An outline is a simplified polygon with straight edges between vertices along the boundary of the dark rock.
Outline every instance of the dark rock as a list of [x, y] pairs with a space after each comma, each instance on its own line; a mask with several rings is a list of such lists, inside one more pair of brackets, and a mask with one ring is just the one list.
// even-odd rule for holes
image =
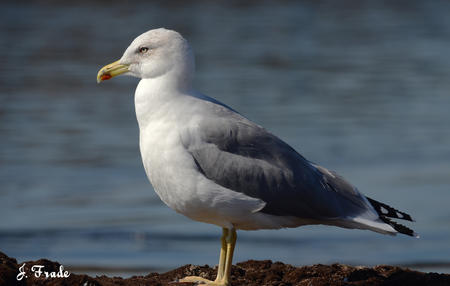
[[[355, 267], [341, 264], [325, 265], [317, 265], [298, 267], [268, 260], [260, 261], [250, 260], [233, 266], [231, 275], [232, 285], [263, 286], [291, 286], [295, 285], [302, 286], [312, 285], [317, 286], [333, 285], [340, 286], [348, 285], [369, 286], [381, 285], [386, 286], [403, 285], [416, 286], [420, 285], [435, 286], [450, 285], [450, 274], [425, 273], [398, 267], [384, 265], [371, 268], [367, 267]], [[35, 277], [29, 268], [33, 265], [43, 265], [46, 271], [60, 271], [60, 263], [44, 259], [19, 263], [14, 259], [0, 252], [0, 285], [36, 286], [65, 286], [76, 285], [88, 286], [137, 285], [154, 285], [158, 286], [171, 285], [194, 285], [190, 283], [172, 283], [183, 277], [190, 275], [200, 276], [209, 279], [214, 280], [217, 269], [212, 268], [207, 265], [203, 266], [186, 265], [162, 274], [152, 273], [145, 276], [134, 276], [130, 278], [99, 276], [95, 278], [86, 275], [72, 274], [67, 278], [51, 278]], [[18, 282], [16, 278], [23, 263], [26, 263], [25, 269], [27, 277]]]

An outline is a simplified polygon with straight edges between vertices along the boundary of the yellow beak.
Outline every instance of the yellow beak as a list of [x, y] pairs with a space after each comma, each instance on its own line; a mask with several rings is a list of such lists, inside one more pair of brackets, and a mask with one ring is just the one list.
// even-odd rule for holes
[[97, 83], [99, 83], [105, 80], [108, 80], [114, 77], [127, 72], [129, 71], [129, 65], [120, 64], [119, 60], [107, 65], [100, 69], [97, 75]]

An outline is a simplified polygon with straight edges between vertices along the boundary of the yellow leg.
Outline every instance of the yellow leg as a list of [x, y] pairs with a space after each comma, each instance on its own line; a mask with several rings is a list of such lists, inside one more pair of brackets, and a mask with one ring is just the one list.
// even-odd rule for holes
[[237, 238], [236, 230], [234, 228], [230, 230], [229, 229], [226, 239], [226, 254], [225, 265], [223, 281], [223, 285], [228, 285], [230, 280], [232, 262], [234, 250]]
[[221, 248], [218, 268], [218, 272], [215, 281], [212, 281], [201, 277], [195, 276], [189, 276], [179, 280], [181, 282], [193, 282], [200, 283], [208, 285], [221, 286], [227, 286], [230, 282], [230, 278], [232, 262], [233, 254], [237, 237], [235, 228], [229, 229], [223, 228], [223, 233], [221, 239]]
[[223, 279], [224, 275], [225, 262], [227, 253], [227, 247], [226, 238], [228, 235], [229, 230], [225, 228], [223, 228], [223, 233], [221, 239], [221, 248], [219, 260], [218, 271], [217, 276], [215, 280], [215, 282], [219, 282]]

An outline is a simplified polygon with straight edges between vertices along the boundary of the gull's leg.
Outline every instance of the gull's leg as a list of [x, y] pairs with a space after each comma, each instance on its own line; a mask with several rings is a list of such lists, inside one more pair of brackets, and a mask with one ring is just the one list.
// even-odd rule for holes
[[221, 239], [221, 248], [219, 261], [217, 277], [216, 276], [215, 282], [218, 282], [222, 280], [224, 276], [225, 261], [226, 259], [227, 252], [227, 248], [226, 237], [228, 236], [229, 230], [225, 228], [223, 228], [223, 233]]
[[183, 278], [178, 281], [181, 282], [191, 282], [198, 283], [204, 285], [224, 286], [228, 285], [228, 279], [225, 275], [226, 267], [226, 263], [228, 256], [228, 238], [231, 232], [229, 229], [223, 228], [223, 233], [221, 239], [221, 248], [218, 268], [218, 272], [215, 281], [213, 281], [197, 276], [188, 276]]
[[237, 238], [236, 230], [234, 228], [230, 230], [229, 229], [226, 239], [226, 255], [224, 272], [224, 276], [222, 281], [222, 285], [229, 285], [230, 279], [232, 262], [234, 250]]

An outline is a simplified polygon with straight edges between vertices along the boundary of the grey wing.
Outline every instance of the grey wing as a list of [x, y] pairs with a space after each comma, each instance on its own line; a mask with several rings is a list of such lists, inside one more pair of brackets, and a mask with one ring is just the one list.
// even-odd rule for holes
[[261, 127], [235, 114], [232, 118], [226, 118], [213, 123], [205, 122], [200, 128], [203, 135], [202, 144], [188, 147], [198, 168], [207, 178], [224, 187], [263, 200], [267, 205], [260, 211], [269, 214], [285, 216], [293, 216], [312, 219], [331, 220], [353, 217], [372, 209], [365, 198], [351, 185], [338, 175], [308, 161], [287, 144]]

